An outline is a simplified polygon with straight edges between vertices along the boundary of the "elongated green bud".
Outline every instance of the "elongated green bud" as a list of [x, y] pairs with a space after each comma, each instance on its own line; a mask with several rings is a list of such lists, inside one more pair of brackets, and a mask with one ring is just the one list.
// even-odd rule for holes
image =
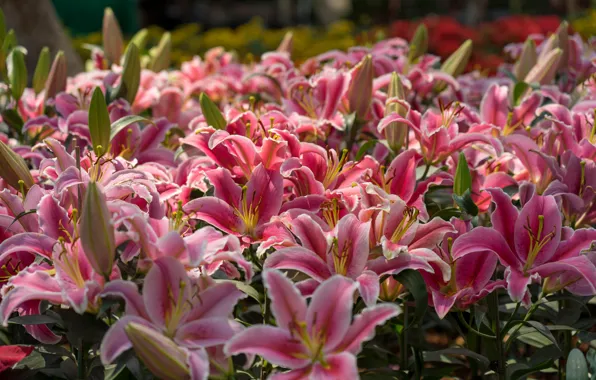
[[428, 48], [428, 31], [425, 25], [421, 23], [417, 28], [410, 43], [408, 55], [408, 60], [411, 64], [418, 58], [426, 53]]
[[[448, 57], [442, 65], [440, 70], [454, 77], [461, 75], [464, 71], [468, 63], [472, 53], [472, 49], [473, 45], [471, 40], [467, 40], [453, 53]], [[447, 84], [441, 81], [436, 87], [436, 89], [438, 92], [442, 91]]]
[[105, 98], [100, 88], [96, 87], [92, 96], [88, 117], [88, 125], [93, 149], [99, 157], [109, 149], [111, 126], [108, 109], [106, 103]]
[[50, 52], [48, 47], [44, 47], [40, 52], [37, 64], [35, 70], [32, 82], [34, 90], [36, 94], [40, 93], [44, 89], [46, 81], [49, 75], [51, 65], [51, 61]]
[[151, 57], [148, 67], [151, 71], [157, 72], [168, 69], [170, 65], [171, 53], [171, 34], [167, 32], [163, 34], [163, 35], [157, 47], [153, 48], [150, 53]]
[[[388, 99], [385, 108], [385, 116], [396, 113], [403, 117], [407, 117], [407, 108], [402, 105], [399, 101], [405, 101], [405, 91], [399, 75], [393, 71], [388, 89]], [[397, 153], [405, 144], [408, 132], [408, 128], [407, 124], [399, 122], [393, 122], [388, 125], [384, 131], [387, 142], [391, 150]]]
[[211, 100], [207, 94], [201, 92], [199, 99], [202, 111], [208, 125], [209, 125], [216, 129], [226, 129], [227, 123], [224, 117], [216, 104]]
[[353, 68], [351, 73], [352, 77], [348, 91], [348, 99], [350, 111], [355, 112], [358, 119], [363, 120], [368, 112], [372, 99], [374, 72], [371, 55], [367, 55]]
[[556, 33], [558, 41], [558, 46], [562, 51], [561, 59], [560, 59], [558, 68], [561, 69], [566, 67], [568, 63], [569, 55], [569, 37], [568, 30], [569, 26], [567, 21], [563, 20], [561, 23]]
[[140, 52], [141, 51], [145, 48], [145, 47], [148, 35], [148, 29], [144, 28], [140, 30], [130, 39], [129, 45], [131, 44], [135, 44]]
[[106, 8], [104, 12], [102, 31], [104, 55], [109, 62], [119, 64], [124, 48], [124, 42], [121, 30], [118, 22], [111, 8]]
[[66, 90], [67, 80], [67, 65], [65, 56], [63, 51], [58, 51], [55, 57], [46, 82], [45, 89], [45, 94], [46, 98], [54, 98], [57, 94]]
[[81, 242], [87, 258], [95, 272], [108, 278], [112, 271], [115, 255], [115, 236], [110, 214], [105, 197], [96, 182], [89, 182], [85, 195], [79, 228]]
[[25, 192], [32, 186], [34, 185], [34, 180], [27, 165], [22, 157], [16, 153], [0, 140], [0, 177], [5, 180], [7, 184], [17, 190], [23, 188]]
[[529, 84], [533, 83], [537, 83], [541, 85], [547, 84], [552, 82], [556, 73], [558, 66], [559, 61], [562, 55], [562, 51], [560, 48], [556, 48], [552, 50], [545, 56], [541, 59], [538, 59], [537, 63], [527, 75], [524, 81]]
[[125, 98], [131, 106], [135, 99], [140, 84], [141, 72], [141, 67], [139, 51], [138, 47], [134, 44], [129, 44], [124, 57], [123, 69], [120, 83], [115, 92], [114, 98]]
[[134, 322], [130, 322], [125, 328], [125, 332], [131, 343], [136, 354], [146, 366], [157, 378], [171, 380], [186, 379], [190, 378], [189, 367], [187, 363], [188, 354], [174, 342], [155, 330]]
[[288, 31], [284, 36], [284, 37], [277, 49], [278, 52], [283, 52], [287, 53], [291, 55], [293, 47], [293, 33], [292, 31]]
[[20, 99], [27, 85], [27, 80], [28, 76], [25, 60], [25, 54], [19, 48], [15, 48], [9, 55], [7, 61], [7, 69], [12, 97], [17, 101]]
[[528, 38], [524, 44], [524, 46], [520, 56], [518, 60], [515, 64], [513, 69], [513, 73], [518, 81], [522, 81], [532, 68], [536, 65], [537, 59], [537, 55], [535, 43], [532, 39]]

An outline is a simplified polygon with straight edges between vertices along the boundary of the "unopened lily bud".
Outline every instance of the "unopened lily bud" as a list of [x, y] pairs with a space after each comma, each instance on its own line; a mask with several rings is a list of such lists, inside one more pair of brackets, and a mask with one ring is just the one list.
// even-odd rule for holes
[[145, 46], [148, 35], [148, 29], [144, 28], [140, 30], [130, 39], [129, 45], [131, 44], [135, 44], [140, 52], [141, 51], [145, 48]]
[[381, 283], [381, 287], [379, 297], [382, 301], [389, 302], [394, 302], [397, 298], [405, 289], [403, 285], [392, 277], [390, 276]]
[[[464, 71], [468, 63], [472, 53], [472, 49], [473, 45], [471, 40], [466, 40], [457, 50], [448, 57], [442, 65], [440, 69], [441, 71], [454, 77], [461, 75]], [[442, 81], [436, 86], [436, 90], [440, 92], [445, 88], [446, 84]]]
[[158, 72], [168, 69], [170, 65], [171, 53], [171, 34], [167, 31], [162, 37], [157, 47], [153, 48], [150, 53], [151, 57], [148, 67], [151, 71]]
[[542, 43], [541, 50], [537, 60], [539, 62], [545, 59], [548, 54], [555, 49], [559, 47], [559, 42], [557, 34], [552, 34], [546, 41]]
[[293, 45], [293, 33], [292, 31], [288, 31], [284, 36], [284, 37], [277, 49], [278, 52], [284, 52], [290, 54], [292, 53]]
[[136, 97], [140, 83], [141, 71], [141, 67], [139, 51], [138, 47], [134, 44], [129, 44], [124, 57], [123, 68], [120, 83], [114, 94], [114, 99], [123, 97], [132, 105]]
[[535, 43], [532, 39], [528, 38], [525, 43], [520, 56], [518, 60], [515, 64], [513, 69], [513, 73], [518, 81], [522, 81], [529, 72], [535, 65], [537, 61], [537, 55]]
[[119, 63], [124, 49], [124, 42], [121, 30], [118, 22], [111, 8], [106, 8], [104, 13], [102, 30], [104, 55], [110, 63]]
[[107, 204], [106, 199], [96, 182], [90, 182], [86, 190], [80, 222], [80, 239], [87, 258], [92, 268], [97, 273], [107, 277], [111, 274], [115, 255], [115, 235], [110, 213]]
[[428, 46], [428, 31], [425, 25], [421, 23], [417, 28], [414, 34], [409, 46], [408, 61], [411, 63], [415, 61], [419, 57], [423, 55], [427, 52]]
[[0, 140], [0, 177], [6, 181], [11, 187], [18, 190], [22, 187], [25, 192], [32, 186], [34, 185], [34, 181], [29, 169], [23, 158], [12, 150]]
[[125, 328], [125, 332], [133, 347], [136, 354], [146, 366], [157, 378], [170, 380], [185, 379], [189, 378], [190, 372], [187, 362], [188, 354], [184, 349], [162, 334], [148, 327], [131, 321]]
[[92, 147], [96, 154], [99, 156], [107, 151], [110, 143], [111, 126], [109, 114], [105, 99], [102, 90], [98, 87], [96, 87], [93, 93], [88, 114], [88, 124]]
[[568, 63], [569, 55], [569, 40], [568, 29], [569, 27], [567, 21], [562, 21], [556, 33], [558, 41], [558, 46], [562, 51], [561, 59], [560, 59], [558, 68], [561, 69], [566, 67]]
[[46, 81], [49, 75], [51, 64], [51, 59], [50, 52], [48, 47], [44, 47], [41, 51], [38, 60], [33, 77], [32, 84], [34, 90], [36, 94], [40, 93], [44, 89]]
[[537, 63], [527, 75], [524, 81], [527, 83], [537, 83], [541, 85], [547, 84], [552, 82], [556, 73], [558, 66], [560, 60], [562, 55], [562, 51], [560, 48], [556, 48], [551, 51], [542, 59], [539, 58]]
[[12, 97], [18, 102], [27, 86], [28, 75], [25, 60], [25, 54], [19, 48], [15, 48], [9, 55], [7, 61], [7, 70], [11, 93]]
[[[401, 80], [396, 72], [393, 71], [388, 89], [388, 98], [385, 109], [385, 116], [396, 113], [403, 117], [407, 116], [408, 109], [400, 101], [405, 101], [405, 92]], [[389, 146], [392, 151], [397, 152], [404, 146], [408, 132], [408, 125], [400, 122], [391, 122], [384, 130], [386, 139]]]
[[366, 55], [364, 59], [353, 68], [351, 74], [352, 76], [350, 86], [348, 92], [348, 100], [350, 111], [355, 112], [358, 119], [363, 120], [368, 112], [372, 99], [374, 72], [371, 55]]
[[54, 98], [57, 94], [66, 90], [67, 78], [67, 65], [65, 56], [63, 51], [59, 51], [56, 55], [52, 64], [48, 78], [45, 85], [45, 94], [46, 98]]

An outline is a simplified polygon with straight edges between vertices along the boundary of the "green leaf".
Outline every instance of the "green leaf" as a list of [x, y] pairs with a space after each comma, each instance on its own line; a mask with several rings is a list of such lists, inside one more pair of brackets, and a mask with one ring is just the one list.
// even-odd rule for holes
[[201, 92], [199, 99], [200, 105], [204, 116], [207, 122], [207, 124], [218, 130], [227, 128], [227, 123], [224, 117], [216, 104], [211, 100], [207, 94]]
[[130, 125], [138, 122], [142, 122], [150, 124], [154, 124], [153, 121], [144, 117], [136, 115], [128, 115], [119, 119], [113, 123], [111, 125], [110, 138], [110, 142], [117, 134]]
[[111, 126], [108, 109], [105, 100], [104, 96], [100, 88], [96, 87], [93, 94], [89, 110], [88, 122], [92, 145], [94, 151], [99, 156], [107, 152], [109, 146], [110, 140]]
[[465, 348], [457, 347], [453, 347], [449, 348], [435, 351], [432, 351], [433, 354], [438, 355], [447, 355], [464, 356], [474, 360], [486, 368], [490, 365], [490, 360], [486, 357], [470, 350]]
[[515, 380], [523, 378], [527, 377], [526, 376], [539, 371], [549, 368], [553, 365], [554, 361], [552, 360], [548, 360], [546, 361], [541, 363], [535, 366], [527, 368], [519, 369], [512, 372], [507, 378], [511, 380]]
[[0, 8], [0, 44], [2, 43], [6, 36], [6, 28], [5, 17], [4, 13]]
[[413, 297], [415, 301], [415, 308], [414, 319], [409, 322], [412, 327], [417, 321], [421, 321], [425, 313], [428, 306], [428, 297], [426, 285], [423, 278], [419, 272], [415, 270], [409, 269], [403, 271], [398, 274], [393, 276], [396, 280], [405, 286]]
[[36, 94], [40, 93], [44, 88], [50, 71], [51, 63], [51, 59], [50, 52], [48, 47], [44, 47], [41, 51], [38, 60], [33, 77], [32, 83], [33, 87]]
[[471, 189], [472, 182], [472, 178], [468, 164], [464, 153], [460, 152], [454, 180], [453, 190], [456, 195], [461, 196], [467, 191]]
[[25, 55], [21, 49], [13, 49], [9, 55], [7, 61], [7, 71], [12, 97], [17, 101], [20, 99], [27, 85], [28, 75], [25, 60]]
[[5, 109], [2, 113], [2, 120], [12, 129], [19, 135], [21, 135], [24, 122], [16, 109]]
[[140, 83], [141, 71], [141, 67], [139, 51], [138, 47], [134, 44], [129, 44], [126, 50], [124, 58], [122, 75], [120, 84], [116, 89], [113, 96], [113, 99], [124, 98], [132, 105], [136, 97]]
[[26, 315], [22, 316], [14, 317], [8, 320], [8, 323], [12, 324], [23, 325], [36, 325], [52, 323], [55, 324], [62, 324], [62, 321], [58, 318], [52, 316], [46, 315]]
[[478, 214], [478, 208], [475, 204], [471, 197], [470, 188], [464, 192], [463, 197], [453, 193], [452, 197], [461, 210], [465, 212], [470, 215], [475, 216]]
[[585, 358], [583, 353], [579, 349], [575, 348], [571, 350], [568, 356], [566, 366], [566, 374], [568, 380], [581, 380], [589, 378], [588, 370], [588, 366]]
[[379, 141], [380, 140], [368, 140], [363, 144], [361, 145], [355, 157], [355, 161], [357, 161], [361, 160], [364, 156], [370, 149], [374, 148]]
[[171, 37], [171, 33], [167, 32], [163, 34], [157, 47], [151, 49], [150, 54], [151, 57], [148, 68], [155, 72], [159, 72], [168, 69], [170, 65], [171, 54], [172, 44]]
[[32, 370], [37, 369], [41, 369], [46, 367], [46, 363], [44, 358], [40, 352], [34, 350], [31, 354], [24, 358], [16, 364], [15, 369], [27, 369]]
[[547, 327], [540, 323], [536, 321], [521, 321], [515, 324], [516, 325], [521, 324], [527, 326], [520, 329], [517, 338], [518, 339], [527, 344], [529, 344], [535, 347], [543, 347], [548, 345], [553, 344], [558, 347], [557, 342], [555, 338]]
[[216, 282], [230, 282], [234, 284], [238, 289], [239, 290], [246, 294], [250, 297], [257, 301], [257, 302], [262, 303], [263, 300], [261, 294], [253, 287], [245, 283], [246, 282], [231, 280], [216, 280]]
[[513, 102], [514, 106], [518, 106], [520, 102], [523, 97], [526, 93], [530, 86], [528, 83], [521, 81], [523, 82], [517, 82], [514, 87], [513, 92]]

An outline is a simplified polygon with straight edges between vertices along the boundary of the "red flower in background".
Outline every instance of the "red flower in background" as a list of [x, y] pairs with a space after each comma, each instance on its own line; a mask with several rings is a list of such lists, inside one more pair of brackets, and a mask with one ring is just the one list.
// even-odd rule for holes
[[531, 34], [541, 34], [548, 35], [556, 31], [561, 21], [559, 17], [554, 15], [546, 16], [513, 15], [500, 18], [496, 21], [485, 24], [488, 36], [488, 40], [493, 44], [500, 47], [504, 46], [509, 43], [524, 42]]
[[0, 346], [0, 372], [2, 372], [13, 367], [16, 364], [29, 355], [30, 355], [33, 350], [32, 346], [7, 345], [5, 346]]

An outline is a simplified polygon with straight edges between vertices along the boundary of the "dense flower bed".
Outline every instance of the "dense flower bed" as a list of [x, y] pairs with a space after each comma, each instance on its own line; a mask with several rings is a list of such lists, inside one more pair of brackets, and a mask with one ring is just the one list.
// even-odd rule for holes
[[489, 376], [512, 380], [536, 373], [584, 380], [596, 371], [593, 298], [596, 293], [595, 162], [596, 53], [563, 24], [552, 36], [533, 36], [524, 43], [506, 45], [516, 64], [504, 64], [495, 77], [463, 72], [472, 54], [472, 41], [466, 41], [444, 61], [427, 52], [429, 31], [420, 27], [409, 42], [399, 37], [345, 52], [329, 51], [297, 65], [290, 59], [294, 39], [288, 34], [279, 47], [250, 63], [239, 63], [233, 54], [216, 48], [169, 71], [172, 40], [168, 33], [145, 55], [142, 34], [125, 47], [116, 22], [108, 10], [104, 20], [103, 48], [94, 48], [92, 70], [67, 79], [64, 55], [43, 51], [33, 78], [33, 88], [28, 88], [23, 51], [12, 32], [2, 34], [2, 122], [0, 140], [0, 260], [2, 273], [0, 372], [19, 379], [34, 375], [67, 378], [251, 379], [269, 377], [279, 379], [427, 378]]

